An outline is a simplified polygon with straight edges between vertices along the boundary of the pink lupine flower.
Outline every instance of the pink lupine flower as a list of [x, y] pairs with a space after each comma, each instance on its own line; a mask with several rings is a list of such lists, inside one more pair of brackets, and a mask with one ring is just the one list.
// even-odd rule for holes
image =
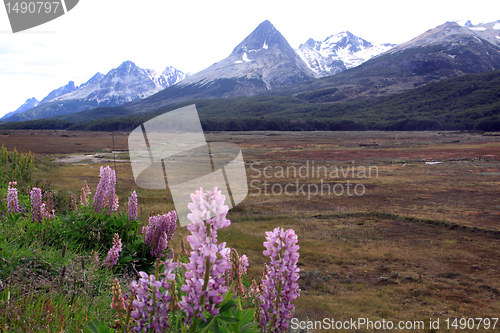
[[138, 219], [138, 215], [137, 206], [138, 203], [136, 191], [133, 191], [131, 195], [128, 200], [128, 217], [129, 221], [134, 221]]
[[112, 301], [110, 305], [112, 309], [117, 310], [125, 310], [126, 308], [124, 299], [121, 292], [119, 281], [116, 277], [113, 282], [112, 289]]
[[257, 296], [260, 292], [259, 286], [258, 285], [255, 279], [253, 279], [250, 287], [249, 294], [248, 293], [247, 297], [253, 297]]
[[[175, 275], [171, 272], [176, 268], [177, 264], [171, 262], [166, 264], [166, 269], [161, 280], [157, 281], [154, 275], [149, 275], [144, 272], [139, 272], [140, 278], [138, 282], [132, 281], [131, 285], [132, 293], [136, 295], [132, 303], [134, 309], [131, 313], [131, 317], [135, 319], [137, 324], [133, 329], [136, 332], [152, 332], [166, 332], [170, 327], [168, 315], [170, 311], [169, 303], [172, 299], [172, 295], [168, 294], [172, 285], [171, 281], [175, 281]], [[159, 287], [163, 287], [165, 291], [161, 292]]]
[[41, 209], [43, 217], [52, 218], [56, 217], [55, 216], [54, 204], [53, 202], [52, 193], [49, 191], [44, 194], [46, 201], [41, 205]]
[[81, 190], [80, 200], [80, 204], [83, 206], [89, 206], [87, 195], [91, 195], [91, 192], [86, 181], [84, 181], [84, 186]]
[[115, 192], [116, 179], [116, 175], [115, 171], [108, 166], [104, 167], [100, 166], [100, 180], [95, 193], [94, 198], [93, 206], [96, 211], [99, 212], [103, 211], [108, 214], [111, 214], [112, 211], [116, 211], [119, 207], [118, 202], [118, 198]]
[[249, 265], [248, 258], [244, 253], [240, 258], [240, 271], [242, 275], [246, 275], [247, 273], [247, 268]]
[[151, 255], [155, 257], [162, 257], [167, 248], [169, 242], [173, 237], [176, 226], [177, 219], [177, 215], [176, 211], [172, 211], [166, 214], [153, 216], [149, 217], [149, 224], [143, 227], [142, 232], [144, 236], [144, 240], [145, 244], [149, 246]]
[[41, 189], [39, 188], [33, 187], [30, 193], [31, 206], [32, 222], [42, 222], [43, 215], [42, 214], [42, 196]]
[[[232, 267], [229, 276], [229, 284], [234, 284], [234, 288], [233, 286], [235, 292], [234, 296], [239, 295], [244, 295], [244, 288], [242, 282], [243, 268], [241, 259], [238, 254], [234, 247], [231, 251], [231, 261]], [[248, 261], [246, 258], [246, 260], [248, 266]], [[246, 272], [246, 266], [245, 269]]]
[[42, 216], [47, 218], [51, 218], [55, 217], [55, 210], [53, 209], [51, 210], [49, 209], [47, 204], [46, 203], [42, 203], [41, 208], [40, 206], [41, 210]]
[[281, 331], [286, 330], [288, 326], [288, 322], [292, 317], [294, 305], [290, 303], [300, 295], [300, 290], [297, 282], [300, 270], [297, 266], [299, 256], [297, 243], [298, 239], [293, 229], [284, 230], [278, 227], [272, 232], [266, 232], [267, 236], [264, 245], [266, 248], [262, 254], [271, 258], [270, 264], [266, 266], [262, 282], [261, 307], [261, 328], [265, 328], [269, 323], [274, 328]]
[[[193, 234], [186, 238], [192, 249], [190, 260], [186, 266], [187, 270], [185, 274], [186, 284], [182, 286], [181, 290], [187, 293], [179, 303], [180, 308], [187, 314], [186, 323], [196, 316], [206, 321], [203, 311], [207, 311], [212, 315], [217, 315], [220, 311], [214, 307], [221, 303], [228, 288], [225, 284], [225, 274], [231, 268], [230, 257], [230, 248], [225, 247], [226, 243], [217, 244], [217, 230], [230, 225], [230, 221], [225, 218], [229, 207], [224, 205], [225, 197], [215, 188], [204, 193], [202, 189], [191, 195], [192, 202], [188, 206], [192, 213], [187, 216], [194, 223], [187, 226], [188, 230]], [[208, 268], [209, 276], [205, 276]]]
[[112, 248], [109, 250], [106, 258], [103, 264], [103, 267], [107, 267], [111, 268], [116, 265], [118, 261], [119, 255], [122, 250], [122, 245], [121, 240], [117, 232], [114, 235]]
[[9, 182], [8, 186], [7, 199], [7, 210], [8, 212], [12, 212], [19, 213], [20, 209], [19, 210], [18, 197], [18, 192], [16, 188], [10, 186], [16, 186], [17, 182], [15, 181], [13, 182]]

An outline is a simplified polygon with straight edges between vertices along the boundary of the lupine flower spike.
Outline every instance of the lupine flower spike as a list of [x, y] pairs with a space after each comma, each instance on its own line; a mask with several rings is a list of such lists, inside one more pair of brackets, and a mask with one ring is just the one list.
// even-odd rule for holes
[[176, 211], [172, 211], [166, 214], [153, 216], [149, 217], [149, 224], [143, 227], [142, 232], [144, 236], [144, 240], [145, 244], [149, 246], [151, 255], [158, 258], [162, 257], [167, 249], [168, 243], [173, 237], [176, 226], [177, 219], [177, 215]]
[[138, 215], [137, 206], [138, 203], [136, 191], [133, 191], [131, 195], [128, 200], [128, 217], [129, 221], [134, 221], [138, 219]]
[[14, 187], [12, 187], [17, 185], [16, 181], [12, 182], [9, 182], [8, 186], [7, 199], [7, 211], [10, 212], [19, 213], [18, 194], [18, 190]]
[[245, 254], [240, 258], [235, 248], [231, 249], [231, 261], [232, 267], [231, 267], [229, 283], [232, 284], [234, 281], [235, 296], [238, 295], [244, 296], [244, 288], [242, 282], [242, 276], [246, 274], [246, 268], [248, 265], [248, 260]]
[[93, 207], [98, 213], [102, 211], [110, 215], [112, 211], [116, 211], [119, 207], [118, 198], [115, 192], [116, 179], [116, 175], [115, 171], [108, 166], [104, 167], [101, 166], [100, 171], [100, 180], [95, 193], [94, 198]]
[[115, 278], [113, 282], [112, 291], [112, 298], [111, 307], [112, 309], [120, 311], [121, 310], [125, 310], [125, 302], [123, 297], [121, 293], [120, 285], [118, 279]]
[[51, 218], [55, 218], [55, 213], [53, 200], [52, 193], [49, 191], [44, 194], [46, 201], [41, 205], [41, 209], [43, 217]]
[[284, 230], [278, 227], [272, 232], [266, 232], [267, 236], [264, 245], [267, 249], [262, 253], [271, 259], [270, 265], [266, 265], [265, 274], [262, 281], [261, 308], [261, 328], [265, 328], [269, 326], [269, 331], [274, 328], [282, 331], [288, 329], [288, 322], [292, 317], [294, 305], [290, 303], [300, 295], [300, 290], [297, 283], [300, 269], [297, 266], [299, 256], [297, 243], [298, 239], [293, 229]]
[[193, 233], [186, 238], [192, 249], [190, 260], [186, 266], [187, 270], [185, 274], [186, 282], [180, 289], [188, 294], [182, 298], [178, 305], [187, 315], [186, 324], [193, 320], [191, 330], [196, 331], [198, 317], [205, 321], [204, 310], [214, 316], [218, 314], [220, 310], [214, 307], [223, 301], [223, 296], [229, 288], [225, 284], [225, 274], [231, 268], [230, 257], [230, 248], [226, 248], [226, 243], [217, 244], [217, 230], [229, 226], [231, 222], [225, 218], [229, 207], [224, 204], [225, 198], [217, 188], [205, 192], [201, 189], [191, 196], [192, 202], [188, 206], [192, 213], [188, 214], [188, 219], [194, 222], [186, 227]]
[[121, 240], [119, 236], [119, 234], [115, 233], [114, 235], [112, 248], [108, 251], [107, 257], [103, 264], [103, 267], [107, 267], [111, 268], [117, 264], [120, 252], [122, 251], [122, 245]]
[[41, 189], [39, 188], [33, 187], [30, 193], [31, 206], [32, 222], [42, 222], [43, 215], [42, 214], [42, 196]]

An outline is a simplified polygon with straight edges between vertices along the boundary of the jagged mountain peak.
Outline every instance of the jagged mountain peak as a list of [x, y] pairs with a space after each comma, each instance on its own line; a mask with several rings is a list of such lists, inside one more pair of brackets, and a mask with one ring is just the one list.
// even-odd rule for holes
[[182, 81], [182, 85], [194, 84], [203, 85], [221, 79], [233, 79], [248, 81], [243, 85], [247, 86], [249, 80], [256, 80], [250, 84], [251, 88], [247, 87], [245, 93], [233, 90], [226, 93], [223, 97], [228, 97], [234, 94], [251, 96], [258, 92], [272, 89], [276, 87], [298, 82], [312, 78], [313, 74], [292, 48], [284, 37], [267, 19], [260, 24], [240, 43], [236, 46], [228, 57], [197, 73]]
[[349, 68], [355, 67], [369, 59], [388, 50], [395, 45], [391, 44], [375, 45], [355, 35], [348, 31], [343, 31], [325, 38], [322, 42], [310, 38], [296, 50], [299, 55], [314, 73], [316, 77], [322, 77], [336, 74]]
[[239, 54], [242, 52], [257, 52], [261, 50], [267, 50], [270, 46], [274, 47], [278, 46], [285, 47], [289, 44], [288, 43], [282, 34], [274, 27], [270, 21], [267, 20], [263, 22], [249, 35], [237, 46], [233, 50], [232, 54]]
[[23, 112], [32, 108], [38, 105], [39, 103], [39, 101], [34, 97], [27, 99], [25, 103], [18, 108], [17, 110], [10, 112], [6, 114], [1, 118], [0, 119], [6, 119], [16, 114]]
[[59, 97], [66, 94], [70, 93], [76, 90], [75, 84], [74, 81], [69, 81], [68, 84], [58, 88], [50, 92], [46, 97], [41, 100], [39, 104], [42, 104]]

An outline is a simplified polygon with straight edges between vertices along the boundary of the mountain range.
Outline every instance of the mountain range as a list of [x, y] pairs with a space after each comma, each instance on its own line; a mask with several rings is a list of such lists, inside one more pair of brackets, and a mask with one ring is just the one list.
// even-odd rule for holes
[[66, 85], [52, 91], [38, 103], [34, 103], [37, 99], [31, 98], [17, 110], [5, 115], [1, 120], [18, 121], [36, 119], [77, 112], [103, 106], [118, 106], [136, 100], [145, 98], [159, 91], [177, 83], [186, 78], [187, 74], [170, 66], [165, 69], [160, 75], [153, 70], [140, 68], [131, 61], [125, 61], [121, 65], [104, 75], [98, 72], [84, 84], [76, 87], [72, 80]]
[[434, 82], [473, 73], [479, 73], [500, 69], [500, 21], [473, 26], [469, 21], [462, 25], [455, 22], [449, 22], [429, 30], [409, 41], [400, 45], [389, 44], [375, 45], [346, 31], [328, 37], [322, 41], [309, 39], [294, 50], [279, 31], [268, 21], [264, 21], [234, 49], [228, 57], [193, 75], [189, 76], [170, 67], [160, 75], [148, 70], [141, 69], [128, 60], [104, 76], [98, 74], [78, 88], [72, 82], [53, 91], [35, 107], [10, 116], [6, 121], [13, 121], [44, 118], [86, 110], [101, 106], [121, 105], [121, 109], [128, 114], [157, 110], [166, 106], [198, 99], [213, 99], [267, 95], [292, 96], [308, 103], [323, 103], [342, 102], [395, 94]]

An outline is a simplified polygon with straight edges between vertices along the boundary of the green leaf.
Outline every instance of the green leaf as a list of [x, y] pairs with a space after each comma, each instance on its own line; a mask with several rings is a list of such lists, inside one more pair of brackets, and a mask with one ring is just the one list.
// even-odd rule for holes
[[254, 313], [254, 309], [249, 309], [245, 310], [241, 318], [241, 322], [243, 323], [246, 323], [250, 321], [253, 321]]
[[240, 333], [250, 333], [250, 332], [254, 333], [261, 332], [261, 331], [258, 327], [257, 323], [253, 322], [249, 322], [242, 326], [240, 330]]
[[238, 319], [230, 317], [220, 316], [219, 315], [218, 319], [228, 323], [238, 323], [239, 321]]
[[98, 319], [94, 319], [92, 322], [91, 321], [86, 329], [85, 327], [85, 333], [99, 333], [98, 329], [101, 324], [100, 323]]
[[219, 313], [223, 313], [227, 311], [234, 305], [234, 301], [232, 300], [226, 303], [220, 308]]
[[215, 325], [213, 325], [213, 327], [214, 333], [221, 333], [221, 331], [219, 325], [219, 323], [220, 325], [219, 320], [218, 321], [216, 317]]

